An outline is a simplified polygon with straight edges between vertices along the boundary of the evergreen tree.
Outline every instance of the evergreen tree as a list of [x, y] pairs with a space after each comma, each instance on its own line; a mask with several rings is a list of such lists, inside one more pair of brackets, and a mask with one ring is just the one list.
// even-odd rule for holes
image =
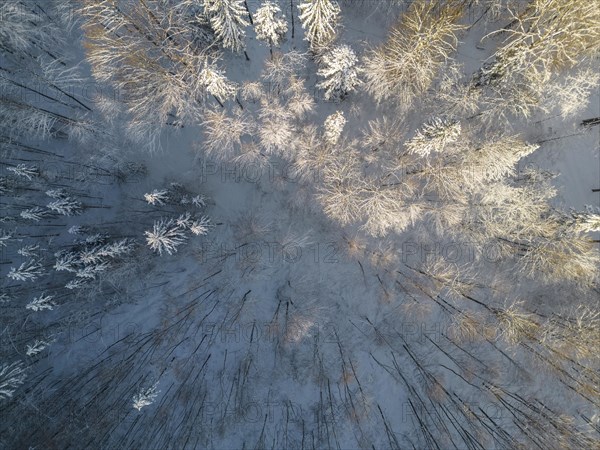
[[281, 13], [281, 10], [279, 6], [270, 1], [266, 1], [256, 12], [254, 18], [254, 22], [257, 39], [267, 42], [271, 48], [279, 46], [285, 35], [288, 28], [287, 23]]
[[300, 13], [299, 18], [305, 31], [306, 37], [305, 39], [309, 41], [311, 48], [318, 49], [325, 46], [330, 43], [335, 35], [335, 29], [340, 11], [339, 6], [335, 0], [303, 0], [298, 6]]
[[208, 59], [204, 61], [204, 65], [202, 71], [200, 72], [198, 82], [203, 85], [207, 93], [211, 95], [221, 103], [226, 100], [234, 97], [237, 91], [237, 87], [235, 83], [229, 81], [222, 71], [215, 65], [209, 63]]
[[337, 112], [327, 117], [324, 123], [324, 137], [325, 141], [331, 144], [336, 144], [340, 138], [342, 132], [345, 125], [347, 121], [341, 111], [337, 111]]
[[205, 12], [209, 18], [210, 23], [217, 37], [221, 42], [224, 47], [237, 52], [245, 49], [245, 34], [244, 27], [249, 26], [248, 17], [248, 13], [244, 5], [243, 0], [204, 0], [204, 6]]
[[443, 150], [445, 146], [456, 141], [460, 135], [461, 127], [460, 122], [442, 119], [436, 117], [422, 127], [406, 145], [410, 152], [425, 156], [433, 152], [439, 152]]
[[356, 66], [358, 60], [353, 50], [348, 45], [342, 45], [336, 47], [324, 54], [320, 61], [320, 66], [317, 74], [325, 79], [317, 84], [318, 88], [325, 90], [324, 96], [328, 100], [341, 100], [349, 93], [355, 90], [360, 83], [358, 76], [360, 70]]

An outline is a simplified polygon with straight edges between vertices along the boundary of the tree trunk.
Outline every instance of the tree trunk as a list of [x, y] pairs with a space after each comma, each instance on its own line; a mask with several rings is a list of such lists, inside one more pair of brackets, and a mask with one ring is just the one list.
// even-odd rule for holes
[[581, 125], [585, 127], [591, 127], [595, 125], [600, 125], [600, 117], [595, 117], [597, 118], [586, 119], [581, 122]]
[[294, 13], [294, 7], [293, 0], [290, 0], [291, 9], [290, 13], [291, 19], [291, 29], [292, 27], [291, 34], [291, 38], [293, 39], [295, 34], [295, 30]]
[[213, 96], [213, 97], [219, 104], [223, 109], [224, 107], [224, 106], [222, 102], [214, 95]]
[[244, 4], [246, 9], [247, 10], [251, 26], [252, 25], [254, 25], [251, 13], [250, 14], [249, 8], [247, 2], [247, 0], [244, 0]]

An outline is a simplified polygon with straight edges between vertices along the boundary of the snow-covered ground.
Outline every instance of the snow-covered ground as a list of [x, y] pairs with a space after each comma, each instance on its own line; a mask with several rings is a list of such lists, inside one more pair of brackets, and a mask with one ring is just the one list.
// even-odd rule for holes
[[[23, 360], [27, 377], [1, 405], [0, 444], [1, 448], [210, 448], [214, 449], [361, 448], [512, 448], [541, 446], [536, 434], [559, 430], [567, 437], [554, 448], [572, 448], [573, 442], [598, 443], [598, 358], [591, 357], [563, 364], [549, 360], [547, 349], [527, 341], [521, 346], [496, 333], [500, 325], [482, 317], [520, 300], [541, 319], [570, 310], [568, 303], [580, 295], [597, 314], [597, 286], [580, 294], [567, 284], [545, 286], [520, 278], [507, 285], [502, 262], [475, 260], [480, 248], [438, 238], [423, 226], [382, 237], [370, 236], [357, 224], [341, 225], [324, 213], [315, 196], [323, 175], [318, 171], [300, 180], [287, 158], [271, 155], [263, 163], [220, 159], [204, 151], [206, 137], [200, 124], [185, 124], [183, 128], [165, 127], [158, 152], [120, 138], [104, 142], [97, 134], [85, 145], [58, 138], [37, 141], [36, 148], [57, 154], [22, 153], [7, 145], [1, 174], [22, 161], [43, 173], [29, 185], [36, 192], [20, 196], [7, 216], [30, 206], [46, 189], [64, 187], [86, 206], [82, 216], [54, 216], [18, 227], [17, 240], [3, 247], [1, 273], [8, 300], [2, 304], [0, 364]], [[597, 91], [590, 94], [588, 107], [569, 120], [543, 114], [513, 126], [530, 142], [540, 142], [540, 148], [518, 164], [520, 169], [532, 166], [559, 173], [552, 183], [560, 189], [554, 203], [564, 210], [600, 205], [600, 155], [600, 127], [580, 128], [580, 120], [600, 116], [600, 97]], [[30, 283], [6, 282], [8, 270], [26, 260], [16, 252], [31, 239], [43, 248], [70, 250], [74, 240], [106, 232], [112, 241], [129, 237], [137, 242], [134, 251], [80, 292], [54, 288], [73, 278], [69, 273], [52, 271], [54, 249], [41, 254], [46, 274]], [[398, 2], [342, 1], [337, 42], [350, 45], [359, 56], [386, 39], [387, 31], [407, 5]], [[316, 101], [315, 111], [304, 124], [321, 127], [328, 116], [341, 110], [348, 120], [343, 137], [358, 138], [369, 120], [395, 113], [375, 104], [362, 90], [337, 103], [325, 101], [317, 88], [316, 63], [309, 58], [299, 77]], [[159, 218], [176, 218], [187, 211], [212, 219], [208, 234], [197, 236], [187, 230], [187, 240], [172, 254], [158, 255], [145, 246], [145, 234]], [[247, 27], [246, 54], [226, 51], [222, 63], [233, 82], [257, 81], [271, 52]], [[472, 285], [464, 297], [448, 295], [448, 285], [420, 272], [429, 255], [474, 267]], [[480, 43], [481, 37], [500, 25], [482, 20], [462, 35], [455, 57], [470, 75], [494, 52], [497, 42]], [[295, 37], [290, 38], [291, 22], [280, 51], [308, 52], [298, 15], [294, 9]], [[37, 294], [56, 291], [54, 309], [35, 312], [24, 307]], [[409, 130], [420, 128], [431, 112], [421, 105], [401, 119]], [[64, 173], [65, 160], [107, 168], [109, 173], [81, 167], [82, 177]], [[172, 201], [150, 206], [143, 197], [153, 190], [169, 190]], [[457, 331], [454, 314], [469, 310], [473, 334]], [[129, 161], [144, 164], [144, 171], [119, 177], [114, 174]], [[50, 342], [41, 353], [27, 356], [27, 345], [37, 340]], [[206, 196], [205, 207], [180, 202], [183, 197]], [[78, 236], [66, 232], [73, 225], [88, 226], [91, 232]], [[124, 123], [106, 125], [112, 136], [124, 135]], [[288, 22], [297, 2], [280, 2]], [[84, 83], [94, 84], [86, 63], [81, 61]], [[257, 105], [244, 101], [244, 113], [257, 114]], [[117, 147], [116, 164], [105, 155], [109, 146]], [[74, 38], [72, 53], [83, 60], [82, 48]], [[464, 20], [473, 23], [481, 9], [474, 9]], [[247, 1], [251, 14], [261, 5], [256, 1]], [[17, 228], [7, 220], [6, 230]], [[79, 95], [92, 105], [94, 99]]]

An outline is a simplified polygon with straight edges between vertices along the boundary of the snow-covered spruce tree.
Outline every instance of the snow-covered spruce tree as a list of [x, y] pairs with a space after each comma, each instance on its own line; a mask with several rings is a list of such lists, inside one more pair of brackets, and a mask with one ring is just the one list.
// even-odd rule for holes
[[327, 117], [324, 123], [324, 140], [331, 145], [335, 145], [339, 140], [342, 133], [345, 125], [347, 121], [344, 116], [343, 112], [337, 110], [337, 112]]
[[151, 192], [144, 194], [144, 198], [147, 203], [151, 205], [164, 205], [168, 197], [168, 191], [164, 189], [160, 190], [155, 189]]
[[312, 50], [317, 51], [325, 47], [334, 39], [340, 11], [338, 3], [334, 0], [302, 0], [298, 7], [300, 12], [299, 16], [302, 26], [305, 31], [305, 39], [309, 41], [310, 46]]
[[249, 26], [248, 17], [248, 12], [245, 7], [243, 0], [203, 0], [204, 9], [217, 38], [219, 39], [224, 47], [233, 51], [238, 52], [245, 49], [245, 32], [244, 27]]
[[187, 220], [185, 225], [190, 232], [196, 236], [203, 236], [207, 234], [213, 225], [210, 219], [206, 216], [201, 216], [199, 219]]
[[209, 63], [208, 59], [205, 60], [203, 68], [199, 76], [200, 83], [204, 86], [208, 94], [213, 96], [221, 106], [223, 106], [223, 102], [234, 97], [237, 91], [237, 85], [229, 80], [224, 74], [225, 73], [213, 63]]
[[31, 244], [21, 247], [17, 252], [18, 254], [24, 257], [35, 257], [39, 256], [39, 252], [44, 249], [41, 249], [39, 244]]
[[185, 241], [185, 235], [182, 229], [176, 224], [174, 220], [170, 219], [171, 220], [162, 220], [155, 223], [152, 231], [145, 231], [148, 246], [160, 255], [161, 255], [165, 252], [170, 255], [177, 251], [177, 247]]
[[52, 342], [53, 341], [41, 340], [36, 339], [32, 344], [27, 344], [26, 352], [25, 354], [30, 357], [34, 356], [40, 353], [46, 349]]
[[428, 155], [432, 152], [442, 152], [445, 146], [454, 142], [459, 138], [461, 130], [460, 122], [451, 120], [447, 120], [435, 117], [416, 132], [415, 136], [406, 143], [407, 149], [412, 153], [416, 153], [422, 156]]
[[26, 305], [26, 309], [34, 311], [51, 310], [57, 305], [53, 302], [54, 296], [46, 295], [43, 293], [33, 299]]
[[39, 207], [34, 207], [20, 212], [20, 217], [24, 219], [33, 221], [38, 222], [44, 218], [48, 216], [48, 211], [43, 209]]
[[81, 213], [82, 209], [82, 203], [70, 197], [66, 196], [50, 202], [46, 205], [48, 209], [62, 215], [69, 216], [77, 215]]
[[172, 255], [177, 252], [179, 246], [183, 244], [188, 238], [186, 230], [196, 236], [201, 236], [206, 235], [211, 227], [210, 219], [207, 216], [195, 217], [189, 212], [181, 214], [178, 218], [161, 219], [154, 222], [152, 231], [145, 231], [146, 240], [147, 244], [150, 248], [161, 256], [165, 253]]
[[17, 176], [25, 178], [30, 181], [35, 177], [39, 176], [39, 170], [34, 167], [29, 167], [24, 164], [19, 164], [16, 166], [7, 168], [8, 171], [12, 172]]
[[352, 49], [347, 45], [341, 45], [333, 48], [324, 54], [319, 60], [319, 68], [316, 75], [325, 78], [317, 84], [317, 87], [324, 90], [324, 97], [328, 100], [342, 100], [350, 93], [354, 91], [361, 82], [359, 78], [360, 69], [357, 66], [358, 59]]
[[117, 268], [117, 263], [122, 261], [134, 251], [135, 246], [133, 240], [127, 238], [112, 240], [107, 235], [95, 234], [82, 240], [78, 239], [68, 249], [61, 249], [54, 254], [56, 259], [53, 268], [58, 272], [65, 271], [74, 274], [75, 278], [70, 279], [65, 288], [72, 290], [84, 287], [104, 273]]
[[265, 42], [269, 44], [271, 52], [273, 47], [278, 47], [283, 39], [288, 29], [287, 22], [281, 12], [280, 7], [271, 1], [267, 0], [259, 7], [254, 16], [254, 25], [257, 39]]
[[4, 229], [0, 231], [0, 248], [5, 247], [12, 241], [18, 240], [14, 237], [15, 231], [8, 231]]
[[34, 281], [44, 274], [46, 273], [41, 263], [42, 262], [38, 260], [32, 259], [22, 263], [18, 268], [12, 266], [9, 272], [8, 271], [7, 277], [17, 281]]
[[369, 51], [364, 58], [364, 68], [366, 80], [365, 87], [378, 103], [392, 98], [404, 109], [409, 108], [415, 97], [425, 92], [430, 86], [443, 64], [457, 45], [457, 33], [466, 27], [458, 23], [464, 12], [463, 2], [454, 0], [440, 4], [426, 0], [417, 0], [411, 4], [407, 12], [401, 16], [399, 23], [392, 28], [386, 42], [380, 46]]
[[174, 182], [170, 184], [168, 188], [156, 189], [144, 194], [144, 200], [150, 205], [156, 206], [169, 205], [183, 207], [187, 208], [190, 205], [200, 209], [206, 207], [206, 199], [203, 195], [190, 192], [182, 185]]

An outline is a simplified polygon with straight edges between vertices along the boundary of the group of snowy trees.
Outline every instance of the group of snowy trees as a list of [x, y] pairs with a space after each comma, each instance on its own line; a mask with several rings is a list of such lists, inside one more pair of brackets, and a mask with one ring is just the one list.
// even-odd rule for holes
[[[210, 219], [206, 216], [195, 217], [197, 215], [187, 210], [176, 218], [162, 218], [154, 222], [152, 231], [145, 231], [147, 245], [153, 250], [160, 255], [164, 253], [171, 255], [177, 251], [177, 247], [184, 243], [188, 238], [186, 231], [197, 236], [206, 235], [211, 225]], [[188, 192], [178, 183], [172, 183], [168, 189], [154, 190], [144, 195], [145, 201], [150, 205], [156, 206], [169, 205], [186, 208], [191, 207], [195, 209], [203, 209], [206, 205], [206, 199], [201, 195], [194, 195]]]
[[[270, 1], [263, 2], [252, 19], [243, 0], [169, 1], [150, 0], [137, 4], [107, 0], [84, 3], [78, 11], [83, 19], [87, 57], [97, 81], [110, 84], [127, 108], [129, 136], [151, 148], [159, 147], [160, 132], [164, 123], [178, 126], [195, 122], [203, 110], [206, 97], [212, 97], [222, 106], [225, 101], [236, 97], [237, 88], [217, 65], [220, 57], [218, 46], [236, 52], [245, 51], [246, 27], [253, 21], [257, 39], [265, 42], [272, 49], [281, 45], [289, 27], [279, 5]], [[342, 97], [357, 85], [356, 56], [348, 46], [340, 46], [324, 56], [323, 67], [319, 74], [326, 78], [319, 86], [326, 90], [326, 98]], [[339, 7], [329, 0], [318, 0], [299, 3], [300, 18], [311, 46], [322, 51], [333, 38]], [[109, 116], [118, 115], [120, 107], [114, 100], [105, 97], [97, 100]]]
[[[460, 22], [465, 12], [465, 2], [447, 2], [441, 5], [419, 0], [411, 4], [384, 44], [369, 51], [364, 61], [365, 88], [378, 103], [386, 101], [402, 114], [415, 102], [432, 111], [447, 110], [445, 117], [435, 116], [410, 135], [385, 118], [368, 123], [361, 140], [345, 139], [324, 167], [324, 181], [320, 198], [327, 214], [343, 223], [362, 223], [365, 230], [374, 235], [402, 232], [412, 225], [424, 222], [436, 233], [483, 244], [495, 241], [504, 256], [518, 256], [517, 269], [548, 280], [569, 279], [587, 286], [596, 280], [597, 252], [589, 236], [549, 204], [555, 192], [544, 174], [533, 171], [516, 175], [517, 163], [538, 148], [512, 135], [503, 135], [502, 123], [490, 132], [490, 119], [502, 117], [506, 120], [514, 114], [530, 116], [523, 103], [533, 98], [523, 89], [537, 89], [536, 109], [543, 110], [542, 97], [549, 97], [564, 111], [573, 103], [583, 104], [599, 79], [585, 67], [598, 48], [598, 27], [591, 24], [600, 9], [587, 3], [534, 2], [519, 13], [508, 15], [513, 21], [506, 29], [507, 37], [494, 56], [495, 62], [467, 81], [456, 76], [458, 70], [449, 59], [458, 42], [458, 33], [466, 27]], [[547, 82], [565, 75], [558, 70], [584, 64], [579, 78], [568, 76], [562, 85]], [[513, 92], [510, 102], [505, 92], [496, 97], [480, 90], [489, 84], [496, 90], [505, 86]], [[562, 20], [569, 20], [569, 31], [558, 28]], [[374, 152], [367, 159], [362, 155], [369, 147]], [[506, 54], [515, 65], [509, 68]]]
[[[78, 83], [80, 79], [73, 67], [68, 67], [61, 49], [66, 45], [65, 37], [60, 30], [69, 25], [62, 20], [60, 14], [45, 10], [32, 2], [22, 2], [10, 0], [0, 5], [0, 12], [2, 19], [0, 30], [1, 41], [0, 48], [3, 58], [0, 68], [0, 87], [2, 94], [0, 98], [0, 118], [2, 123], [3, 139], [14, 139], [23, 134], [43, 139], [49, 135], [56, 136], [64, 136], [81, 141], [96, 135], [100, 132], [89, 119], [88, 114], [91, 110], [84, 100], [71, 95], [72, 87]], [[42, 101], [35, 104], [33, 98]]]
[[[85, 143], [91, 148], [97, 148], [90, 140], [106, 134], [93, 119], [90, 108], [82, 97], [75, 94], [72, 87], [80, 81], [65, 51], [67, 39], [61, 30], [67, 25], [54, 5], [43, 6], [29, 1], [7, 1], [0, 5], [0, 33], [2, 40], [0, 47], [0, 154], [3, 169], [0, 175], [0, 189], [2, 193], [2, 275], [1, 288], [2, 294], [3, 338], [12, 334], [27, 322], [34, 324], [35, 333], [25, 332], [10, 350], [3, 345], [0, 349], [0, 398], [12, 397], [15, 388], [23, 383], [31, 369], [54, 340], [54, 333], [43, 318], [45, 312], [53, 310], [62, 299], [60, 281], [51, 277], [52, 270], [49, 255], [58, 250], [56, 243], [61, 233], [55, 233], [58, 226], [67, 232], [66, 219], [97, 207], [92, 196], [81, 191], [85, 176], [106, 175], [111, 172], [99, 166], [93, 158], [83, 162], [66, 157], [63, 150], [72, 144]], [[62, 140], [60, 147], [50, 144], [54, 138]], [[81, 179], [73, 174], [85, 175]]]
[[[0, 348], [0, 397], [9, 397], [33, 369], [56, 339], [64, 339], [62, 325], [54, 322], [47, 312], [59, 309], [65, 317], [77, 317], [94, 303], [96, 294], [107, 295], [121, 279], [135, 269], [141, 249], [135, 242], [144, 238], [143, 229], [129, 230], [134, 234], [124, 235], [114, 223], [126, 223], [128, 219], [114, 220], [112, 205], [103, 203], [132, 178], [144, 174], [143, 164], [127, 162], [115, 149], [124, 144], [109, 124], [105, 123], [81, 84], [84, 80], [71, 56], [66, 31], [72, 24], [67, 5], [60, 2], [45, 5], [21, 0], [4, 2], [0, 7], [0, 33], [3, 37], [0, 52], [0, 139], [2, 210], [0, 248], [2, 252], [2, 291], [0, 303], [3, 309], [2, 343], [25, 323], [30, 323], [32, 332], [23, 333], [13, 346]], [[208, 218], [181, 214], [177, 222], [195, 235], [205, 235], [210, 226]], [[204, 197], [179, 191], [180, 208], [205, 207]], [[93, 2], [96, 7], [109, 7], [111, 2]], [[13, 361], [20, 356], [25, 361]]]
[[[129, 134], [139, 142], [154, 147], [159, 146], [159, 134], [163, 124], [181, 125], [197, 115], [202, 101], [208, 95], [214, 95], [220, 102], [231, 97], [236, 91], [215, 64], [217, 56], [212, 46], [215, 39], [205, 23], [206, 18], [198, 14], [189, 2], [183, 2], [177, 7], [169, 2], [150, 1], [137, 3], [106, 1], [84, 3], [79, 11], [84, 20], [83, 27], [86, 40], [84, 44], [93, 75], [100, 82], [109, 83], [125, 106], [129, 117]], [[110, 115], [116, 114], [120, 105], [109, 99], [101, 103]]]
[[[47, 414], [59, 417], [63, 397], [80, 395], [75, 401], [107, 410], [125, 404], [130, 414], [140, 414], [131, 425], [103, 418], [100, 437], [90, 424], [52, 422], [48, 432], [70, 444], [82, 434], [92, 443], [146, 444], [148, 431], [167, 446], [172, 429], [182, 447], [189, 446], [204, 404], [197, 386], [218, 376], [230, 383], [229, 392], [244, 398], [259, 356], [251, 346], [216, 363], [206, 335], [192, 350], [186, 348], [207, 316], [216, 310], [223, 327], [236, 325], [251, 289], [237, 302], [219, 296], [238, 280], [218, 257], [212, 275], [192, 278], [184, 293], [163, 299], [168, 315], [155, 329], [129, 340], [122, 339], [99, 361], [63, 380], [49, 379], [40, 362], [56, 342], [65, 341], [65, 324], [80, 324], [109, 307], [105, 297], [122, 296], [131, 280], [155, 277], [152, 255], [177, 262], [191, 238], [208, 235], [214, 226], [205, 213], [207, 199], [177, 183], [141, 192], [118, 183], [145, 171], [139, 163], [121, 167], [120, 151], [136, 143], [146, 151], [158, 148], [165, 125], [201, 135], [199, 153], [219, 161], [287, 165], [293, 185], [281, 191], [284, 207], [306, 206], [329, 218], [336, 235], [342, 234], [351, 262], [339, 272], [358, 270], [370, 303], [382, 296], [381, 311], [391, 303], [391, 314], [429, 314], [450, 327], [435, 338], [414, 341], [367, 314], [350, 322], [368, 349], [373, 365], [407, 396], [412, 421], [401, 424], [376, 400], [352, 354], [335, 331], [336, 368], [316, 332], [306, 372], [317, 381], [321, 401], [316, 409], [317, 433], [309, 435], [313, 445], [341, 447], [326, 415], [337, 401], [365, 443], [368, 427], [392, 448], [518, 446], [589, 448], [598, 443], [579, 424], [597, 428], [598, 417], [566, 417], [566, 411], [520, 392], [506, 372], [497, 376], [495, 366], [506, 364], [524, 378], [531, 357], [578, 403], [594, 409], [600, 402], [597, 370], [599, 313], [591, 300], [598, 291], [600, 210], [566, 211], [557, 206], [553, 173], [519, 167], [544, 146], [514, 129], [515, 119], [524, 127], [552, 112], [569, 119], [583, 108], [600, 81], [596, 60], [600, 47], [600, 5], [585, 0], [530, 0], [516, 8], [512, 1], [415, 0], [399, 15], [382, 44], [346, 43], [340, 26], [342, 7], [335, 0], [261, 1], [252, 12], [244, 0], [54, 0], [47, 8], [32, 0], [6, 0], [0, 7], [0, 123], [2, 216], [0, 238], [2, 278], [0, 338], [11, 343], [0, 348], [0, 401], [9, 403], [11, 413], [23, 411], [40, 396], [53, 401]], [[502, 28], [487, 34], [482, 41], [491, 55], [475, 73], [467, 73], [454, 57], [462, 36], [478, 24], [467, 22], [466, 11], [471, 5], [483, 5], [484, 16], [494, 11]], [[276, 290], [273, 323], [285, 330], [283, 341], [297, 351], [314, 323], [308, 314], [293, 315], [292, 285], [307, 284], [304, 277]], [[73, 91], [87, 77], [68, 56], [71, 28], [83, 33], [85, 56], [95, 80], [117, 93], [90, 99]], [[225, 74], [253, 57], [249, 28], [269, 51], [260, 78], [234, 83]], [[431, 252], [415, 264], [408, 260], [411, 241], [475, 248], [474, 254], [449, 262]], [[480, 409], [465, 407], [467, 396], [492, 398], [506, 415], [501, 421]], [[185, 404], [177, 420], [155, 426], [138, 419], [154, 405], [154, 419], [166, 418], [181, 399]], [[307, 52], [285, 50], [297, 17], [304, 31]], [[314, 85], [330, 103], [317, 104], [305, 78], [309, 57], [315, 62]], [[251, 218], [238, 225], [244, 238], [265, 231]], [[160, 390], [151, 372], [173, 375], [176, 382]], [[80, 178], [52, 173], [48, 165], [84, 171]], [[203, 358], [197, 364], [179, 359], [171, 372], [169, 364], [188, 351]], [[37, 427], [31, 446], [47, 438], [45, 427]], [[273, 352], [279, 362], [286, 349], [277, 341]], [[255, 447], [268, 446], [262, 432]], [[213, 421], [225, 430], [228, 417]], [[214, 275], [223, 286], [208, 285]]]
[[[111, 83], [127, 105], [131, 135], [153, 147], [158, 145], [160, 125], [167, 123], [178, 126], [195, 121], [202, 112], [204, 98], [213, 97], [220, 103], [236, 97], [237, 88], [216, 65], [219, 59], [218, 46], [238, 52], [246, 49], [246, 30], [251, 19], [258, 39], [265, 42], [272, 49], [281, 45], [288, 30], [287, 20], [278, 4], [271, 1], [261, 3], [252, 20], [243, 0], [161, 2], [149, 1], [139, 5], [107, 1], [91, 2], [80, 8], [86, 24], [88, 58], [99, 81]], [[457, 45], [460, 32], [467, 27], [462, 23], [467, 5], [461, 0], [446, 2], [442, 5], [425, 1], [413, 2], [390, 32], [386, 42], [368, 51], [360, 65], [354, 50], [346, 44], [335, 44], [340, 6], [333, 0], [308, 1], [298, 3], [299, 18], [319, 66], [317, 87], [323, 90], [325, 99], [339, 101], [352, 92], [364, 81], [364, 87], [377, 102], [392, 101], [406, 109], [429, 89]], [[512, 113], [530, 115], [533, 108], [570, 104], [573, 109], [595, 85], [593, 71], [583, 70], [564, 83], [552, 76], [552, 68], [573, 66], [573, 51], [580, 55], [593, 55], [597, 50], [597, 31], [593, 25], [598, 13], [590, 2], [578, 2], [568, 9], [558, 2], [534, 2], [522, 11], [513, 13], [511, 24], [504, 32], [507, 36], [490, 63], [486, 64], [470, 83], [463, 106], [473, 109], [483, 94], [486, 98], [486, 108], [480, 113], [487, 117]], [[114, 114], [114, 102], [106, 100], [103, 106]], [[545, 87], [552, 80], [552, 94], [544, 95]], [[554, 32], [563, 23], [569, 23], [569, 28]], [[464, 80], [456, 80], [455, 84], [464, 84]]]

